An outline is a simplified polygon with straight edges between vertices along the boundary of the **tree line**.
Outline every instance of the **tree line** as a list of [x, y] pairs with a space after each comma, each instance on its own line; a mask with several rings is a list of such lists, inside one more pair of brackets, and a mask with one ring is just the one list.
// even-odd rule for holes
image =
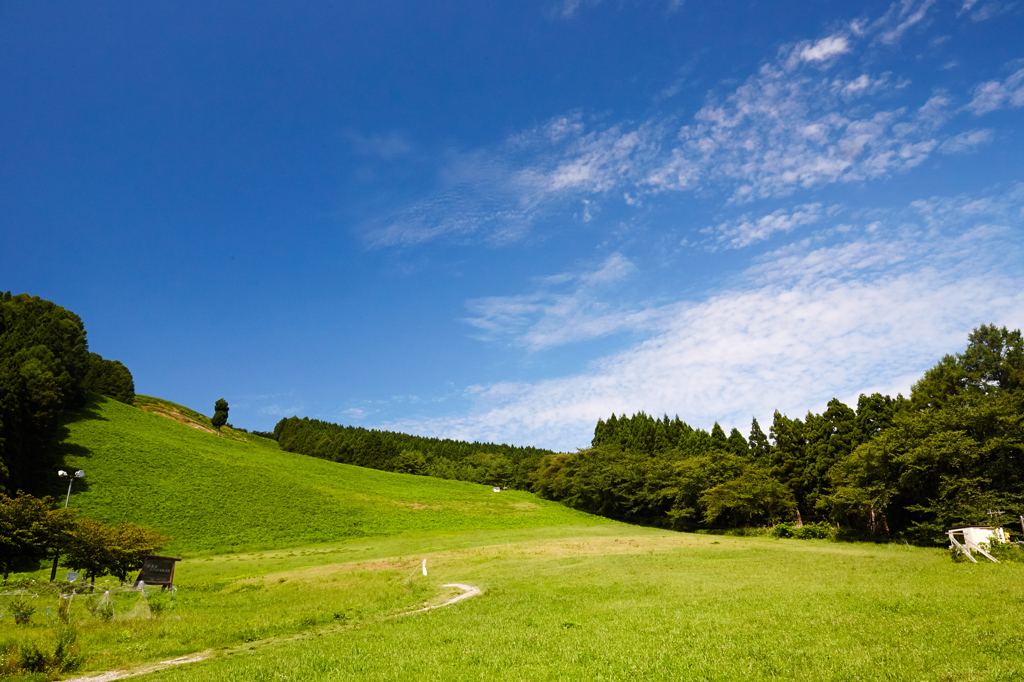
[[717, 422], [710, 433], [666, 416], [660, 419], [642, 413], [598, 421], [590, 449], [545, 456], [533, 478], [536, 493], [580, 509], [620, 519], [684, 529], [768, 525], [783, 522], [833, 524], [860, 533], [904, 538], [924, 545], [945, 541], [944, 530], [959, 525], [988, 525], [1013, 522], [1024, 510], [1024, 351], [1021, 333], [985, 324], [971, 332], [965, 352], [946, 356], [914, 385], [909, 398], [861, 394], [855, 409], [833, 398], [823, 413], [793, 419], [776, 411], [767, 435], [754, 418], [748, 439], [735, 429], [727, 436]]
[[77, 315], [51, 302], [25, 294], [0, 293], [0, 491], [38, 490], [58, 464], [52, 448], [60, 437], [63, 418], [68, 412], [83, 406], [90, 391], [103, 394], [128, 404], [134, 400], [134, 384], [130, 370], [118, 361], [105, 359], [89, 351], [84, 325]]
[[833, 398], [822, 412], [795, 419], [776, 411], [767, 433], [754, 418], [747, 438], [735, 427], [728, 433], [716, 422], [709, 432], [666, 415], [660, 418], [643, 413], [598, 420], [591, 446], [571, 453], [419, 437], [293, 417], [279, 421], [273, 433], [284, 450], [377, 469], [514, 487], [534, 492], [578, 509], [626, 521], [686, 529], [821, 523], [856, 534], [903, 538], [923, 545], [944, 541], [944, 530], [955, 525], [1009, 523], [1024, 511], [1024, 346], [1020, 332], [985, 324], [971, 332], [965, 352], [944, 357], [913, 386], [909, 396], [860, 395], [855, 408]]
[[539, 448], [422, 437], [395, 432], [340, 425], [307, 418], [289, 417], [278, 422], [273, 434], [282, 449], [323, 459], [392, 472], [415, 474], [494, 485], [502, 485], [520, 489], [530, 489], [533, 483], [531, 477], [544, 457], [553, 452]]

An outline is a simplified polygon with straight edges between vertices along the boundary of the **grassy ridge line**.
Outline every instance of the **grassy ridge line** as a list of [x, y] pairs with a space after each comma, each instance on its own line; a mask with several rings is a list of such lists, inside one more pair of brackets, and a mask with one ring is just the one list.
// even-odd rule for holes
[[76, 484], [71, 503], [86, 515], [110, 523], [128, 520], [157, 528], [173, 537], [168, 552], [228, 551], [281, 547], [336, 541], [340, 539], [434, 530], [504, 529], [608, 522], [523, 492], [493, 493], [488, 486], [392, 473], [333, 463], [279, 450], [275, 441], [237, 433], [239, 440], [213, 434], [100, 397], [67, 422], [66, 465], [88, 471], [84, 484]]

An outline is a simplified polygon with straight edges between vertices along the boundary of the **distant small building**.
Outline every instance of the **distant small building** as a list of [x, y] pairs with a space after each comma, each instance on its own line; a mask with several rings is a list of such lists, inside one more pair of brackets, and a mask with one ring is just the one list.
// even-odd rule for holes
[[967, 526], [948, 530], [947, 534], [951, 542], [950, 549], [957, 549], [973, 562], [977, 563], [971, 552], [976, 552], [997, 563], [999, 562], [985, 550], [995, 542], [1007, 542], [1003, 528], [996, 528], [989, 526]]
[[494, 486], [493, 488], [493, 492], [499, 492], [503, 489], [499, 486]]

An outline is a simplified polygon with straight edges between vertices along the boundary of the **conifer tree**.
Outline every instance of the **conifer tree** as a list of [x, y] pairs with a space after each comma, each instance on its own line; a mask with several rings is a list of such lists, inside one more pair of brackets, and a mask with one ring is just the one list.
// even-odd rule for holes
[[734, 453], [741, 456], [748, 456], [748, 445], [747, 441], [737, 429], [733, 428], [730, 432], [728, 439], [728, 448]]
[[756, 419], [757, 418], [753, 418], [748, 441], [750, 454], [756, 462], [767, 463], [771, 450], [771, 446], [767, 437], [761, 429]]
[[214, 427], [217, 429], [218, 435], [220, 435], [220, 430], [227, 422], [229, 409], [227, 401], [224, 399], [218, 399], [215, 404], [215, 412], [211, 420]]
[[730, 450], [728, 439], [723, 429], [717, 421], [716, 421], [711, 432], [711, 439], [714, 448], [724, 450]]

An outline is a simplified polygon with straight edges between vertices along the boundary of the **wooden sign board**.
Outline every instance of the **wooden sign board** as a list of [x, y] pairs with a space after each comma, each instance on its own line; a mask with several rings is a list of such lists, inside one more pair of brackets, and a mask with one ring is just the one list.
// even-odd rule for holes
[[143, 582], [147, 585], [162, 585], [165, 589], [173, 586], [175, 563], [182, 559], [173, 557], [153, 555], [144, 555], [143, 560], [143, 565], [135, 584]]

